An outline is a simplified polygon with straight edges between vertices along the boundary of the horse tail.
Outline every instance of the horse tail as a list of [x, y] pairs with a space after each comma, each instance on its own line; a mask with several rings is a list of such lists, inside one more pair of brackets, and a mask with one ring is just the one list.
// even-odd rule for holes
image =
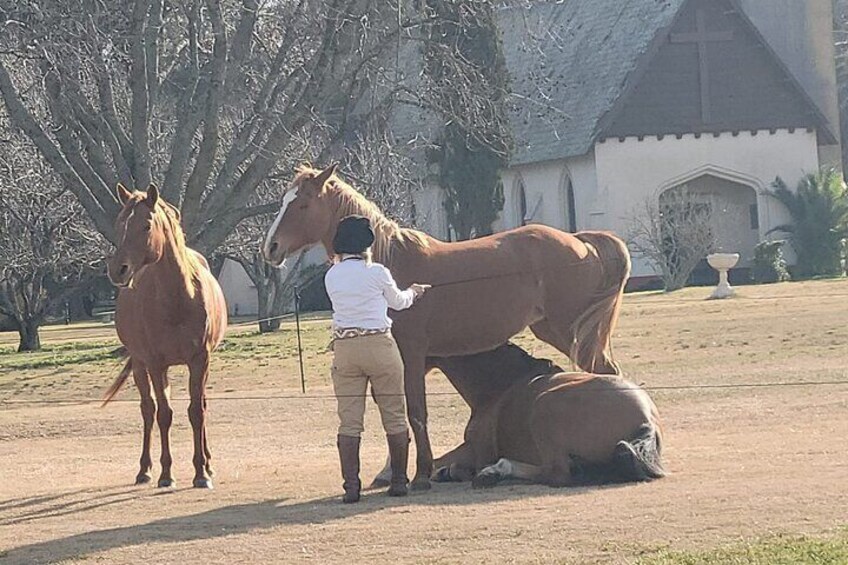
[[[114, 398], [130, 375], [132, 371], [132, 358], [128, 358], [123, 368], [113, 383], [105, 393], [101, 407], [103, 407], [107, 404]], [[127, 357], [128, 353], [125, 348], [115, 350], [115, 353], [122, 353], [121, 357]]]
[[634, 437], [629, 440], [620, 441], [615, 448], [613, 456], [613, 464], [618, 478], [622, 481], [631, 482], [648, 481], [666, 476], [666, 472], [663, 467], [661, 459], [661, 436], [658, 429], [653, 424], [644, 424], [639, 429]]
[[603, 280], [593, 302], [572, 325], [574, 340], [571, 351], [571, 359], [581, 369], [592, 373], [613, 374], [621, 374], [620, 366], [612, 359], [610, 348], [611, 338], [618, 319], [625, 286], [630, 275], [631, 265], [630, 255], [625, 242], [610, 233], [585, 231], [573, 235], [593, 249], [600, 262], [603, 275]]

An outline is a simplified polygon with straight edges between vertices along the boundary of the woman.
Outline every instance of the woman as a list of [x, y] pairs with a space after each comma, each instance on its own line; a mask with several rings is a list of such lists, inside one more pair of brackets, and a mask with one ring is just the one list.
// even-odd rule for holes
[[382, 265], [371, 261], [370, 248], [374, 241], [374, 234], [368, 219], [361, 216], [348, 216], [341, 221], [333, 241], [336, 262], [325, 275], [325, 286], [333, 307], [333, 359], [332, 376], [340, 422], [337, 439], [343, 477], [344, 503], [357, 502], [360, 498], [359, 460], [360, 438], [363, 427], [367, 385], [370, 381], [387, 437], [392, 473], [388, 496], [405, 496], [407, 492], [407, 469], [409, 436], [407, 431], [402, 359], [395, 341], [390, 332], [392, 322], [388, 315], [388, 309], [401, 310], [409, 308], [430, 286], [413, 283], [406, 291], [399, 290], [389, 270]]

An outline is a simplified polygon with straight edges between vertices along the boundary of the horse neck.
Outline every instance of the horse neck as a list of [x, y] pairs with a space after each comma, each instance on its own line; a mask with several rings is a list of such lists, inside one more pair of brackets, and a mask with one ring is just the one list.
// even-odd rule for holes
[[393, 248], [393, 243], [404, 230], [374, 207], [367, 208], [357, 205], [356, 201], [343, 193], [346, 189], [338, 188], [337, 196], [334, 208], [334, 217], [330, 229], [321, 241], [329, 257], [333, 257], [334, 253], [332, 242], [339, 222], [345, 217], [353, 214], [365, 216], [370, 220], [375, 234], [375, 242], [372, 248], [374, 260], [388, 267], [391, 265], [393, 254], [398, 250]]
[[166, 241], [163, 252], [162, 257], [152, 266], [157, 276], [153, 277], [154, 284], [163, 300], [167, 303], [180, 302], [193, 299], [195, 294], [194, 275], [185, 248], [179, 244], [173, 234], [166, 232]]
[[[470, 407], [474, 409], [481, 407], [497, 399], [519, 380], [511, 376], [505, 377], [498, 374], [493, 376], [489, 370], [483, 370], [468, 359], [458, 361], [459, 365], [453, 365], [450, 360], [444, 360], [437, 365]], [[471, 363], [470, 366], [463, 363]]]

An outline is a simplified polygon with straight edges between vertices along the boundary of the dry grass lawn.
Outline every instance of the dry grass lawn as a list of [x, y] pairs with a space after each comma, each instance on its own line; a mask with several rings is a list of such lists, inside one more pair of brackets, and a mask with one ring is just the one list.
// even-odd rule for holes
[[[217, 473], [214, 491], [191, 490], [191, 441], [183, 370], [172, 372], [177, 410], [173, 437], [177, 489], [132, 486], [140, 447], [140, 419], [134, 390], [122, 391], [120, 401], [101, 410], [95, 401], [120, 368], [107, 352], [116, 345], [113, 328], [106, 325], [55, 327], [44, 330], [45, 353], [14, 354], [15, 334], [0, 334], [0, 563], [221, 563], [498, 562], [627, 563], [695, 552], [780, 534], [830, 536], [846, 523], [848, 503], [848, 385], [692, 388], [688, 386], [845, 381], [848, 280], [741, 287], [737, 299], [704, 302], [708, 289], [689, 289], [673, 295], [649, 294], [628, 295], [613, 347], [629, 378], [659, 389], [652, 393], [665, 420], [666, 460], [672, 476], [650, 484], [558, 490], [522, 484], [475, 492], [466, 484], [435, 485], [432, 491], [397, 500], [374, 492], [357, 505], [343, 506], [337, 502], [340, 480], [334, 443], [335, 409], [328, 383], [328, 322], [320, 317], [304, 322], [308, 395], [301, 397], [293, 325], [272, 336], [258, 336], [249, 328], [235, 328], [212, 366], [209, 437]], [[431, 432], [437, 455], [459, 442], [468, 411], [456, 395], [438, 394], [429, 400]], [[368, 479], [382, 466], [385, 450], [374, 406], [370, 406], [363, 452], [364, 477]], [[564, 359], [549, 347], [524, 334], [517, 341], [540, 355]], [[449, 393], [451, 389], [442, 376], [430, 376], [429, 392]]]

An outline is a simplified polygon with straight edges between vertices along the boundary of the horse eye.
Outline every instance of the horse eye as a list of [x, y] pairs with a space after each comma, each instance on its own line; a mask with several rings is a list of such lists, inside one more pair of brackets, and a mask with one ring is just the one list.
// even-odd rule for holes
[[302, 210], [308, 208], [309, 204], [308, 201], [300, 205], [299, 208]]

